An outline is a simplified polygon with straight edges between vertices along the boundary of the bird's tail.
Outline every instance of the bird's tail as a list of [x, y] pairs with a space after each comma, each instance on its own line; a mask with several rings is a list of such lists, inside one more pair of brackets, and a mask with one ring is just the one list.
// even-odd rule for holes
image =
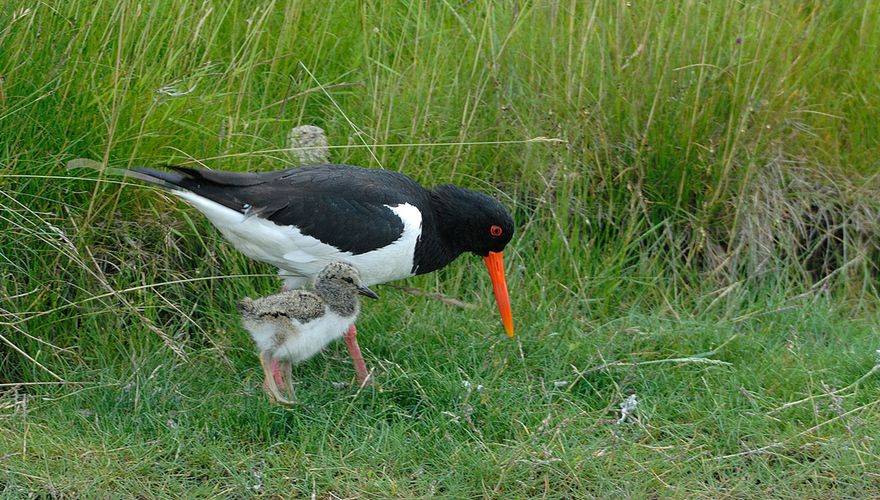
[[103, 164], [97, 161], [85, 158], [78, 158], [67, 162], [66, 169], [87, 168], [100, 171], [108, 172], [112, 174], [134, 178], [163, 188], [171, 190], [180, 189], [180, 183], [187, 177], [180, 171], [174, 171], [160, 170], [144, 167], [134, 167], [130, 169], [126, 169], [110, 167], [104, 167]]

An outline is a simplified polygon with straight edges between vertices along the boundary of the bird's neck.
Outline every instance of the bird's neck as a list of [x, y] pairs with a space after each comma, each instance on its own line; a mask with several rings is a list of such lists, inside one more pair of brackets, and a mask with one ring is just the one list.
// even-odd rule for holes
[[444, 267], [466, 251], [462, 243], [460, 231], [464, 224], [465, 213], [456, 205], [455, 198], [448, 196], [442, 190], [436, 189], [431, 191], [431, 209], [427, 215], [423, 215], [423, 231], [415, 250], [413, 270], [415, 274], [425, 274]]

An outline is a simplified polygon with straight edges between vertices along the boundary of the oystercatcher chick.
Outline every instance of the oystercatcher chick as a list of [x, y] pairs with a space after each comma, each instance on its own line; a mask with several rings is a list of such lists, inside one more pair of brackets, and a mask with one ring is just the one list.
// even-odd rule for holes
[[[239, 251], [252, 258], [276, 266], [288, 289], [305, 287], [324, 266], [333, 261], [347, 261], [358, 269], [365, 284], [371, 285], [427, 273], [442, 268], [465, 252], [482, 256], [489, 271], [497, 304], [508, 336], [513, 336], [514, 329], [503, 265], [503, 250], [513, 237], [514, 225], [510, 214], [497, 200], [483, 193], [450, 185], [426, 189], [400, 172], [332, 164], [320, 164], [270, 172], [248, 173], [207, 170], [176, 166], [167, 171], [141, 167], [118, 172], [165, 188], [203, 213]], [[345, 337], [360, 383], [369, 376], [356, 340], [356, 330], [353, 324]]]
[[[264, 389], [272, 400], [291, 405], [294, 401], [291, 365], [309, 359], [332, 341], [341, 337], [354, 322], [360, 310], [358, 294], [377, 299], [378, 295], [362, 284], [358, 271], [348, 263], [332, 262], [318, 273], [314, 283], [314, 291], [300, 290], [287, 291], [254, 300], [245, 297], [238, 305], [243, 325], [250, 333], [257, 347], [261, 364], [265, 373]], [[287, 396], [283, 395], [278, 386], [279, 382], [286, 386]]]

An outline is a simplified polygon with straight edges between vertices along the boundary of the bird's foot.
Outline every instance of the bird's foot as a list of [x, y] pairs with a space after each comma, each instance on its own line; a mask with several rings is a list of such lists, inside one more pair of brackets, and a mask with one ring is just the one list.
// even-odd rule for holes
[[296, 405], [296, 400], [294, 396], [289, 399], [283, 395], [277, 385], [273, 384], [270, 385], [267, 380], [263, 385], [263, 389], [267, 396], [270, 402], [274, 404], [276, 403], [286, 405]]

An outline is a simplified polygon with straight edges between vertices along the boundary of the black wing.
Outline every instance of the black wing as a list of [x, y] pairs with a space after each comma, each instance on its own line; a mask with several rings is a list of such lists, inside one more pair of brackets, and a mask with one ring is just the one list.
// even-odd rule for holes
[[407, 176], [397, 172], [342, 165], [328, 165], [307, 166], [272, 172], [246, 173], [195, 169], [175, 166], [172, 172], [139, 167], [132, 170], [138, 173], [195, 193], [244, 214], [263, 218], [282, 226], [295, 226], [303, 233], [344, 251], [360, 254], [388, 245], [400, 238], [404, 223], [386, 205], [393, 206], [403, 203], [411, 203], [424, 214], [429, 200], [428, 192]]

